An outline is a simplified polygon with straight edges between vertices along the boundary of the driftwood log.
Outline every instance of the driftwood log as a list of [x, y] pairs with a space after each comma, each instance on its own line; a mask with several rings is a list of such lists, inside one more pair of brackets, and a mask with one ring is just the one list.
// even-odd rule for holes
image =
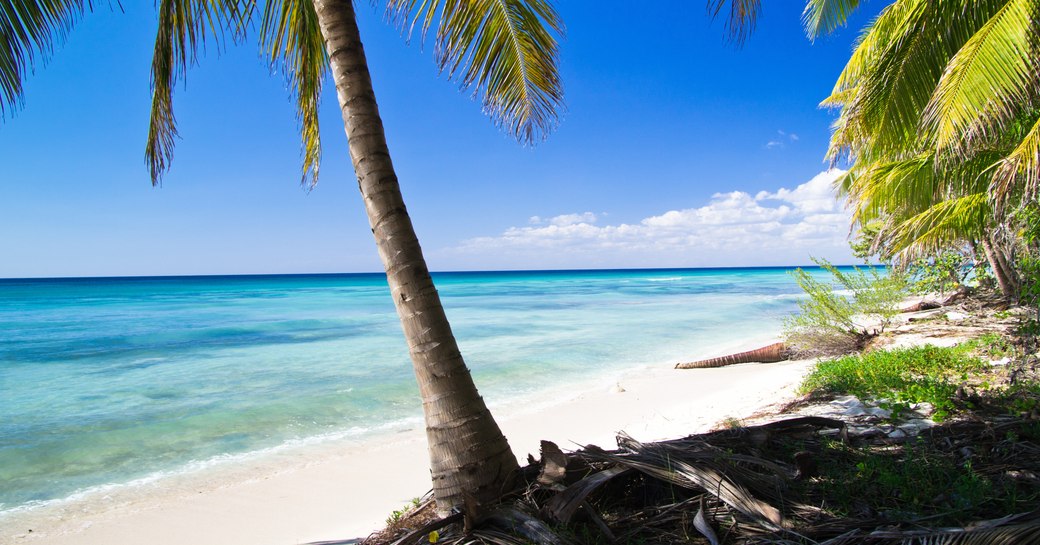
[[899, 313], [906, 313], [917, 312], [941, 308], [941, 304], [937, 302], [925, 300], [924, 300], [901, 309]]
[[676, 364], [675, 369], [689, 369], [712, 368], [735, 364], [752, 362], [769, 363], [783, 361], [788, 358], [788, 351], [782, 341], [767, 346], [753, 350], [724, 356], [691, 362], [680, 363]]

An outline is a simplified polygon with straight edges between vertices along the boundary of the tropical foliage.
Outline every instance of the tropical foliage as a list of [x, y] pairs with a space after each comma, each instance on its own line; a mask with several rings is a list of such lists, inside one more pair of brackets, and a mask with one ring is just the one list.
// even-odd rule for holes
[[874, 267], [855, 267], [850, 271], [844, 271], [819, 258], [815, 263], [831, 275], [832, 281], [821, 280], [808, 271], [798, 268], [791, 274], [805, 293], [806, 298], [798, 303], [799, 312], [785, 320], [783, 335], [787, 349], [800, 356], [815, 356], [843, 354], [863, 349], [867, 342], [885, 330], [899, 312], [899, 306], [905, 294], [905, 277], [898, 271], [881, 269]]
[[[1035, 200], [1040, 172], [1040, 112], [1036, 90], [1040, 81], [1037, 59], [1037, 0], [898, 0], [888, 5], [862, 33], [849, 61], [823, 105], [840, 109], [828, 155], [832, 161], [850, 161], [851, 167], [840, 183], [859, 226], [876, 225], [872, 246], [879, 253], [904, 264], [954, 248], [981, 249], [1005, 295], [1017, 296], [1021, 285], [1021, 272], [1014, 259], [1020, 243], [1007, 220], [1018, 208]], [[858, 1], [809, 0], [804, 16], [808, 34], [813, 38], [842, 24]]]

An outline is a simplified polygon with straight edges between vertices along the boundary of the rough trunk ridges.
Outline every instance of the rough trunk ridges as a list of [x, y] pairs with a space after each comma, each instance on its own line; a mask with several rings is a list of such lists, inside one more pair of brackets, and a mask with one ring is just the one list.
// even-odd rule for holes
[[423, 402], [431, 460], [431, 472], [438, 509], [443, 513], [462, 504], [466, 495], [480, 502], [497, 498], [519, 466], [505, 438], [478, 393], [461, 355], [428, 270], [416, 235], [407, 212], [389, 153], [351, 0], [312, 0], [325, 40], [354, 168], [394, 301], [406, 338]]
[[675, 369], [682, 369], [712, 368], [735, 364], [754, 362], [769, 363], [782, 361], [788, 359], [787, 350], [784, 343], [778, 342], [773, 344], [753, 350], [719, 357], [696, 361], [676, 364]]
[[982, 243], [983, 249], [1003, 296], [1008, 299], [1012, 299], [1018, 297], [1019, 285], [1014, 271], [1009, 265], [1002, 248], [998, 245], [990, 241], [987, 236], [982, 239]]

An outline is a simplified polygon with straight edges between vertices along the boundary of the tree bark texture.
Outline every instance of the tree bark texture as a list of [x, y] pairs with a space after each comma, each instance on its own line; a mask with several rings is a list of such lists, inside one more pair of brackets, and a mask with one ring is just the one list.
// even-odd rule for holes
[[992, 243], [988, 237], [983, 237], [982, 242], [983, 249], [997, 282], [1003, 296], [1007, 299], [1017, 299], [1019, 287], [1013, 270], [1010, 269], [1008, 261], [1000, 247]]
[[428, 437], [433, 487], [439, 511], [445, 513], [455, 506], [462, 505], [466, 494], [481, 503], [498, 497], [518, 469], [516, 458], [477, 390], [460, 352], [428, 270], [416, 235], [406, 209], [389, 153], [351, 0], [312, 0], [327, 49], [353, 164], [372, 230], [386, 273], [391, 292], [407, 341], [422, 399]]
[[713, 358], [691, 362], [680, 363], [676, 364], [675, 369], [691, 369], [720, 367], [734, 364], [754, 362], [769, 363], [782, 361], [788, 358], [787, 350], [783, 342], [779, 342], [764, 347], [749, 351]]

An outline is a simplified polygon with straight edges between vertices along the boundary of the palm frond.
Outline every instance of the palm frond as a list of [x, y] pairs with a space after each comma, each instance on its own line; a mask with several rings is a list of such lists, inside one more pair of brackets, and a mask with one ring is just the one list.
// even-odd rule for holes
[[859, 0], [809, 0], [803, 12], [803, 23], [808, 37], [813, 40], [824, 34], [832, 32], [839, 27], [844, 25], [850, 14], [858, 8]]
[[920, 17], [925, 5], [924, 0], [906, 0], [893, 3], [884, 8], [874, 20], [864, 28], [856, 42], [852, 55], [836, 81], [833, 94], [858, 86], [865, 74], [869, 72], [877, 57], [897, 35], [905, 35], [904, 28], [911, 22]]
[[993, 220], [992, 210], [987, 193], [973, 193], [940, 202], [926, 210], [900, 223], [891, 235], [894, 250], [905, 257], [924, 254], [958, 241], [979, 239]]
[[33, 70], [38, 55], [45, 59], [53, 50], [54, 44], [62, 42], [78, 18], [87, 10], [92, 9], [91, 2], [82, 0], [6, 0], [0, 3], [0, 115], [4, 115], [8, 109], [20, 105], [23, 92], [23, 81], [27, 70]]
[[265, 51], [273, 65], [279, 65], [286, 77], [289, 89], [295, 96], [298, 118], [300, 125], [303, 157], [301, 184], [312, 188], [318, 181], [321, 153], [321, 148], [318, 113], [322, 83], [329, 64], [316, 13], [311, 0], [283, 0], [279, 2], [267, 2], [263, 15], [260, 32], [261, 48]]
[[474, 93], [481, 97], [485, 113], [522, 142], [533, 143], [542, 139], [555, 127], [563, 107], [563, 92], [559, 69], [559, 54], [556, 36], [563, 34], [563, 23], [555, 9], [548, 0], [386, 0], [389, 17], [398, 23], [403, 30], [418, 26], [423, 37], [434, 28], [434, 55], [440, 68], [459, 81], [463, 89], [474, 88]]
[[198, 51], [205, 41], [208, 31], [220, 35], [226, 30], [239, 31], [244, 27], [243, 18], [248, 16], [251, 3], [237, 0], [161, 0], [158, 10], [158, 27], [153, 54], [151, 81], [152, 97], [149, 130], [146, 146], [146, 158], [153, 185], [158, 184], [173, 155], [174, 140], [177, 135], [176, 123], [173, 111], [172, 94], [177, 81], [184, 79], [188, 67], [196, 61]]
[[718, 18], [728, 3], [729, 13], [725, 25], [730, 41], [741, 45], [753, 33], [761, 7], [761, 0], [708, 0], [707, 9], [713, 20]]
[[1037, 119], [1023, 139], [1018, 144], [1012, 152], [1001, 161], [994, 173], [990, 189], [991, 193], [998, 204], [997, 210], [1004, 210], [1008, 201], [1016, 195], [1024, 201], [1029, 200], [1035, 200], [1040, 188], [1040, 119]]
[[874, 165], [855, 179], [855, 184], [849, 187], [849, 202], [853, 205], [853, 220], [862, 223], [866, 223], [872, 220], [887, 216], [898, 216], [929, 207], [942, 197], [934, 166], [934, 155], [924, 155], [913, 158]]
[[888, 5], [862, 32], [851, 56], [838, 78], [831, 94], [821, 105], [826, 106], [841, 106], [842, 112], [835, 124], [827, 155], [833, 162], [844, 156], [852, 160], [862, 155], [873, 143], [871, 136], [876, 133], [876, 121], [865, 114], [866, 95], [871, 87], [870, 81], [885, 73], [879, 68], [880, 60], [887, 51], [897, 49], [900, 44], [912, 38], [913, 34], [909, 29], [915, 28], [927, 8], [925, 0], [908, 0]]
[[963, 156], [966, 144], [976, 140], [991, 130], [999, 130], [1003, 123], [1013, 118], [1028, 101], [1037, 83], [1037, 65], [1034, 59], [1037, 37], [1035, 20], [1039, 3], [1035, 0], [1010, 0], [999, 9], [964, 45], [950, 60], [923, 114], [923, 124], [935, 137], [935, 146], [940, 149], [957, 149]]
[[915, 153], [928, 142], [929, 134], [919, 132], [921, 114], [928, 103], [948, 61], [1003, 4], [998, 0], [977, 0], [971, 10], [965, 10], [962, 2], [950, 0], [927, 2], [913, 0], [894, 4], [882, 12], [860, 43], [835, 88], [835, 95], [851, 87], [856, 87], [855, 95], [844, 104], [843, 115], [849, 118], [846, 126], [859, 128], [861, 141], [842, 142], [853, 147], [869, 147], [873, 152], [891, 159]]

